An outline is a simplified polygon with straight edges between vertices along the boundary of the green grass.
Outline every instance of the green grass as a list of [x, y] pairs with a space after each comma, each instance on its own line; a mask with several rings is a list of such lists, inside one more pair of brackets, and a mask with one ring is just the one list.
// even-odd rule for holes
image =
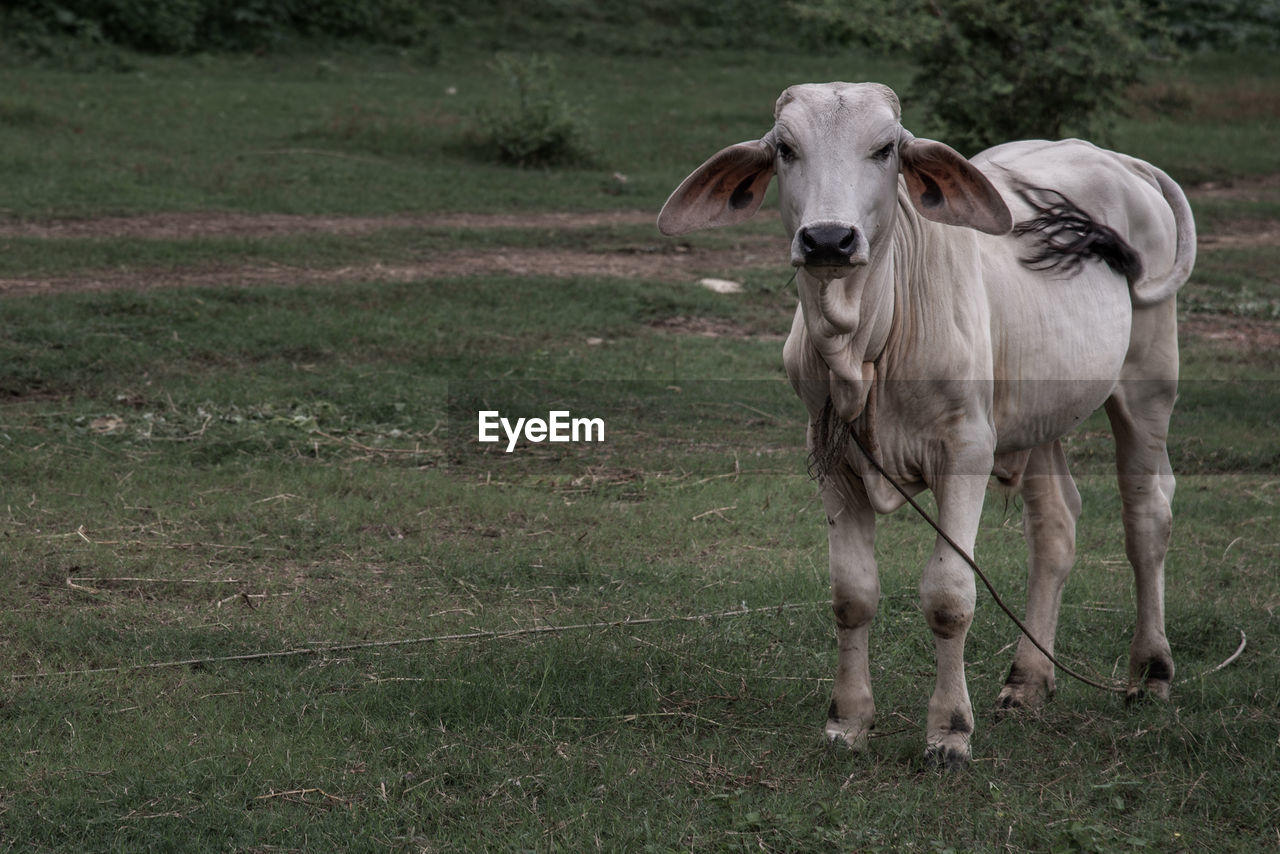
[[[905, 514], [886, 518], [880, 538], [885, 595], [876, 630], [875, 672], [883, 734], [861, 758], [821, 748], [817, 735], [832, 667], [821, 511], [803, 471], [795, 405], [778, 374], [777, 342], [674, 339], [635, 322], [647, 312], [784, 318], [777, 293], [757, 292], [734, 304], [657, 283], [597, 282], [567, 298], [562, 283], [502, 279], [489, 283], [92, 295], [6, 301], [6, 341], [24, 337], [33, 349], [5, 361], [38, 368], [44, 387], [3, 407], [5, 671], [44, 673], [350, 643], [799, 604], [799, 608], [700, 622], [601, 628], [560, 635], [435, 642], [187, 668], [9, 680], [0, 711], [14, 740], [2, 766], [7, 836], [48, 848], [392, 846], [402, 848], [685, 848], [999, 848], [1105, 850], [1265, 844], [1274, 832], [1276, 761], [1271, 568], [1274, 474], [1182, 473], [1169, 587], [1170, 631], [1181, 672], [1192, 676], [1225, 658], [1243, 627], [1252, 652], [1237, 668], [1180, 687], [1173, 705], [1132, 710], [1070, 682], [1040, 716], [999, 722], [981, 717], [974, 768], [954, 778], [921, 773], [918, 742], [933, 656], [913, 590], [931, 541]], [[592, 400], [621, 397], [617, 444], [580, 457], [450, 456], [449, 435], [472, 428], [447, 419], [449, 394], [518, 394], [528, 381], [491, 381], [514, 364]], [[1104, 675], [1123, 663], [1131, 617], [1117, 501], [1109, 475], [1085, 475], [1080, 564], [1065, 605], [1060, 647], [1068, 659]], [[980, 707], [994, 696], [1007, 666], [1011, 627], [985, 600], [969, 648], [971, 686]], [[1016, 605], [1022, 570], [1017, 509], [993, 499], [984, 520], [983, 558]], [[545, 337], [551, 329], [610, 330], [615, 346], [595, 354], [589, 377], [628, 376], [628, 381], [581, 383], [582, 355]], [[1244, 472], [1272, 466], [1256, 425], [1236, 442], [1203, 427], [1201, 441], [1234, 454]], [[423, 330], [431, 309], [466, 318], [466, 331], [445, 344]], [[710, 406], [671, 406], [674, 382]], [[125, 426], [99, 435], [93, 422], [112, 416]], [[749, 382], [705, 383], [724, 373], [757, 378]]]
[[[1132, 707], [1064, 678], [1043, 712], [998, 720], [990, 712], [1017, 633], [983, 593], [968, 647], [969, 681], [978, 715], [974, 765], [957, 775], [923, 769], [922, 722], [934, 671], [932, 640], [916, 603], [916, 580], [933, 538], [906, 512], [882, 518], [877, 541], [884, 591], [871, 651], [879, 727], [865, 755], [830, 749], [819, 738], [834, 667], [823, 514], [805, 470], [800, 407], [782, 376], [780, 348], [795, 302], [783, 266], [749, 271], [746, 293], [727, 299], [681, 283], [631, 279], [491, 276], [249, 287], [222, 286], [0, 298], [0, 728], [0, 847], [31, 851], [294, 850], [1256, 851], [1274, 846], [1280, 827], [1280, 664], [1275, 569], [1280, 365], [1274, 351], [1188, 337], [1171, 449], [1179, 479], [1168, 579], [1168, 627], [1181, 682], [1170, 703]], [[747, 52], [657, 58], [564, 56], [565, 85], [582, 98], [616, 158], [597, 170], [517, 171], [477, 164], [455, 147], [469, 92], [483, 89], [484, 55], [424, 70], [397, 56], [136, 59], [123, 74], [11, 69], [0, 72], [0, 136], [11, 219], [205, 209], [372, 214], [422, 210], [651, 209], [710, 150], [762, 131], [778, 88], [800, 78], [908, 76], [890, 62]], [[631, 226], [568, 231], [389, 228], [362, 234], [173, 239], [0, 238], [0, 278], [226, 269], [248, 264], [320, 269], [412, 261], [450, 250], [649, 250], [658, 238]], [[1066, 593], [1058, 649], [1068, 663], [1105, 678], [1123, 672], [1134, 613], [1104, 418], [1094, 419], [1068, 447], [1084, 498], [1077, 568]], [[1205, 107], [1249, 61], [1196, 58], [1184, 137], [1149, 116], [1121, 128], [1138, 147], [1164, 145], [1178, 168], [1243, 179], [1257, 172], [1266, 117], [1238, 117], [1234, 147], [1184, 142], [1224, 118]], [[1277, 300], [1273, 248], [1206, 249], [1181, 306], [1201, 317], [1269, 323]], [[549, 400], [608, 420], [605, 445], [502, 452], [473, 442], [478, 403], [535, 408]], [[984, 514], [978, 557], [1016, 609], [1025, 579], [1020, 506], [992, 494]], [[1275, 216], [1273, 199], [1196, 202], [1209, 224]], [[676, 334], [654, 323], [674, 317], [712, 319], [739, 333], [715, 338]], [[1199, 678], [1234, 650], [1243, 629], [1250, 647], [1233, 667]], [[733, 250], [737, 236], [711, 234], [697, 245]], [[604, 191], [615, 168], [630, 176], [621, 196]]]
[[[600, 163], [596, 168], [513, 172], [507, 167], [475, 161], [465, 143], [476, 112], [508, 98], [490, 64], [493, 54], [471, 52], [437, 68], [423, 69], [404, 61], [372, 54], [217, 61], [213, 70], [197, 63], [145, 58], [129, 73], [87, 75], [56, 71], [0, 70], [0, 85], [10, 114], [37, 111], [43, 120], [0, 123], [4, 172], [23, 177], [10, 187], [2, 208], [19, 213], [208, 208], [310, 212], [377, 212], [410, 210], [585, 209], [652, 207], [664, 197], [682, 161], [700, 159], [732, 140], [766, 131], [774, 97], [791, 81], [832, 72], [813, 59], [770, 70], [754, 68], [736, 56], [724, 56], [722, 67], [701, 56], [690, 69], [625, 56], [604, 64], [597, 56], [565, 56], [559, 63], [563, 89], [594, 132]], [[654, 124], [688, 125], [686, 143], [675, 151]], [[610, 176], [616, 171], [629, 176], [622, 193]], [[719, 97], [729, 102], [709, 112], [703, 107]], [[464, 168], [467, 182], [450, 180]], [[696, 101], [680, 96], [699, 88]]]
[[[492, 64], [493, 52], [458, 45], [440, 65], [424, 68], [410, 56], [345, 52], [181, 59], [135, 57], [123, 70], [90, 72], [0, 66], [0, 168], [8, 178], [0, 212], [21, 215], [212, 209], [289, 212], [368, 213], [425, 210], [559, 209], [656, 208], [688, 169], [725, 145], [766, 132], [777, 94], [791, 82], [833, 79], [878, 80], [904, 90], [912, 72], [903, 62], [845, 49], [775, 53], [744, 50], [706, 51], [661, 58], [576, 51], [558, 54], [558, 86], [592, 132], [599, 163], [591, 168], [519, 171], [475, 160], [467, 141], [476, 113], [510, 100]], [[1177, 97], [1158, 87], [1139, 91], [1140, 117], [1117, 123], [1114, 143], [1188, 181], [1273, 172], [1275, 66], [1261, 57], [1196, 57], [1183, 69], [1160, 72]], [[909, 102], [905, 105], [907, 127], [924, 124]], [[615, 172], [628, 176], [626, 185], [612, 179]]]
[[1272, 320], [1280, 319], [1280, 298], [1268, 284], [1280, 258], [1280, 246], [1259, 247], [1221, 250], [1209, 253], [1197, 269], [1197, 288], [1184, 301], [1190, 309], [1205, 311], [1216, 311], [1244, 317]]

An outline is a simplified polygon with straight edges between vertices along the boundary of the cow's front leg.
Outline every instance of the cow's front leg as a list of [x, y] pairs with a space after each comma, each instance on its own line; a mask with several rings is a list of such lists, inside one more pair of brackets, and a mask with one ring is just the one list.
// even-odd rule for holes
[[828, 526], [830, 579], [838, 645], [838, 666], [825, 731], [828, 739], [845, 743], [856, 750], [865, 748], [875, 712], [870, 682], [868, 646], [871, 623], [878, 607], [879, 585], [874, 555], [874, 535], [875, 515], [868, 502], [861, 482], [850, 478], [848, 470], [842, 467], [822, 480], [822, 495]]
[[[949, 543], [938, 537], [931, 557], [922, 574], [920, 585], [921, 604], [928, 624], [934, 635], [937, 664], [936, 685], [928, 706], [925, 759], [929, 764], [953, 769], [963, 767], [970, 759], [970, 739], [975, 725], [965, 677], [964, 650], [967, 633], [973, 618], [976, 596], [975, 582], [971, 568]], [[939, 523], [955, 542], [972, 555], [982, 506], [987, 476], [966, 473], [942, 477], [933, 487], [939, 509]]]

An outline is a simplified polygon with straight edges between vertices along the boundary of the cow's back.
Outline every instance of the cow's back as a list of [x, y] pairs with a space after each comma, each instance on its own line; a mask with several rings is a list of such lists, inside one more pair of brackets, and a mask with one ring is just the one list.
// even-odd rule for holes
[[1167, 300], [1184, 284], [1194, 263], [1196, 247], [1194, 222], [1184, 193], [1165, 173], [1145, 161], [1105, 149], [1075, 138], [1054, 142], [1035, 140], [1007, 143], [979, 153], [972, 160], [1001, 191], [1017, 223], [1033, 218], [1037, 213], [1019, 192], [1029, 187], [1059, 192], [1097, 222], [1112, 228], [1136, 252], [1142, 266], [1141, 273], [1129, 283], [1134, 306], [1142, 307]]

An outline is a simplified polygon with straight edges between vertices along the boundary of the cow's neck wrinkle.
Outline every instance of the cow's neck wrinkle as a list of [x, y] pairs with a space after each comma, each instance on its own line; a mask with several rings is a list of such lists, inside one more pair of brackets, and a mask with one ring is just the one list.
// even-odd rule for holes
[[829, 393], [839, 417], [849, 423], [862, 413], [875, 377], [875, 364], [884, 349], [893, 319], [893, 253], [885, 253], [849, 276], [824, 283], [810, 276], [803, 269], [798, 272], [798, 286], [806, 330], [812, 345], [829, 371]]
[[899, 194], [899, 208], [892, 235], [893, 280], [891, 286], [893, 311], [890, 328], [882, 352], [897, 374], [916, 378], [920, 366], [915, 362], [923, 352], [931, 362], [952, 357], [963, 361], [964, 353], [952, 353], [945, 357], [939, 350], [948, 341], [964, 342], [972, 338], [984, 324], [985, 296], [980, 287], [980, 273], [975, 266], [971, 271], [973, 232], [962, 226], [945, 225], [927, 220], [916, 211], [904, 191]]

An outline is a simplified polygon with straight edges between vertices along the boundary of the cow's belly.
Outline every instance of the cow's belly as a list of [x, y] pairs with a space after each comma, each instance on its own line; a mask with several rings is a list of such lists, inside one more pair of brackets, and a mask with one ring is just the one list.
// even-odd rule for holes
[[1107, 400], [1119, 378], [1129, 344], [1132, 310], [1126, 282], [1099, 264], [1070, 279], [1041, 275], [1021, 276], [1019, 298], [993, 299], [994, 357], [993, 413], [997, 436], [997, 454], [1030, 448], [1059, 437], [1077, 427]]
[[1086, 380], [1059, 384], [1037, 383], [1020, 383], [1017, 388], [1003, 388], [998, 383], [994, 391], [998, 401], [1003, 395], [1010, 413], [997, 419], [997, 454], [1032, 448], [1065, 435], [1077, 427], [1102, 405], [1112, 392], [1116, 380]]

